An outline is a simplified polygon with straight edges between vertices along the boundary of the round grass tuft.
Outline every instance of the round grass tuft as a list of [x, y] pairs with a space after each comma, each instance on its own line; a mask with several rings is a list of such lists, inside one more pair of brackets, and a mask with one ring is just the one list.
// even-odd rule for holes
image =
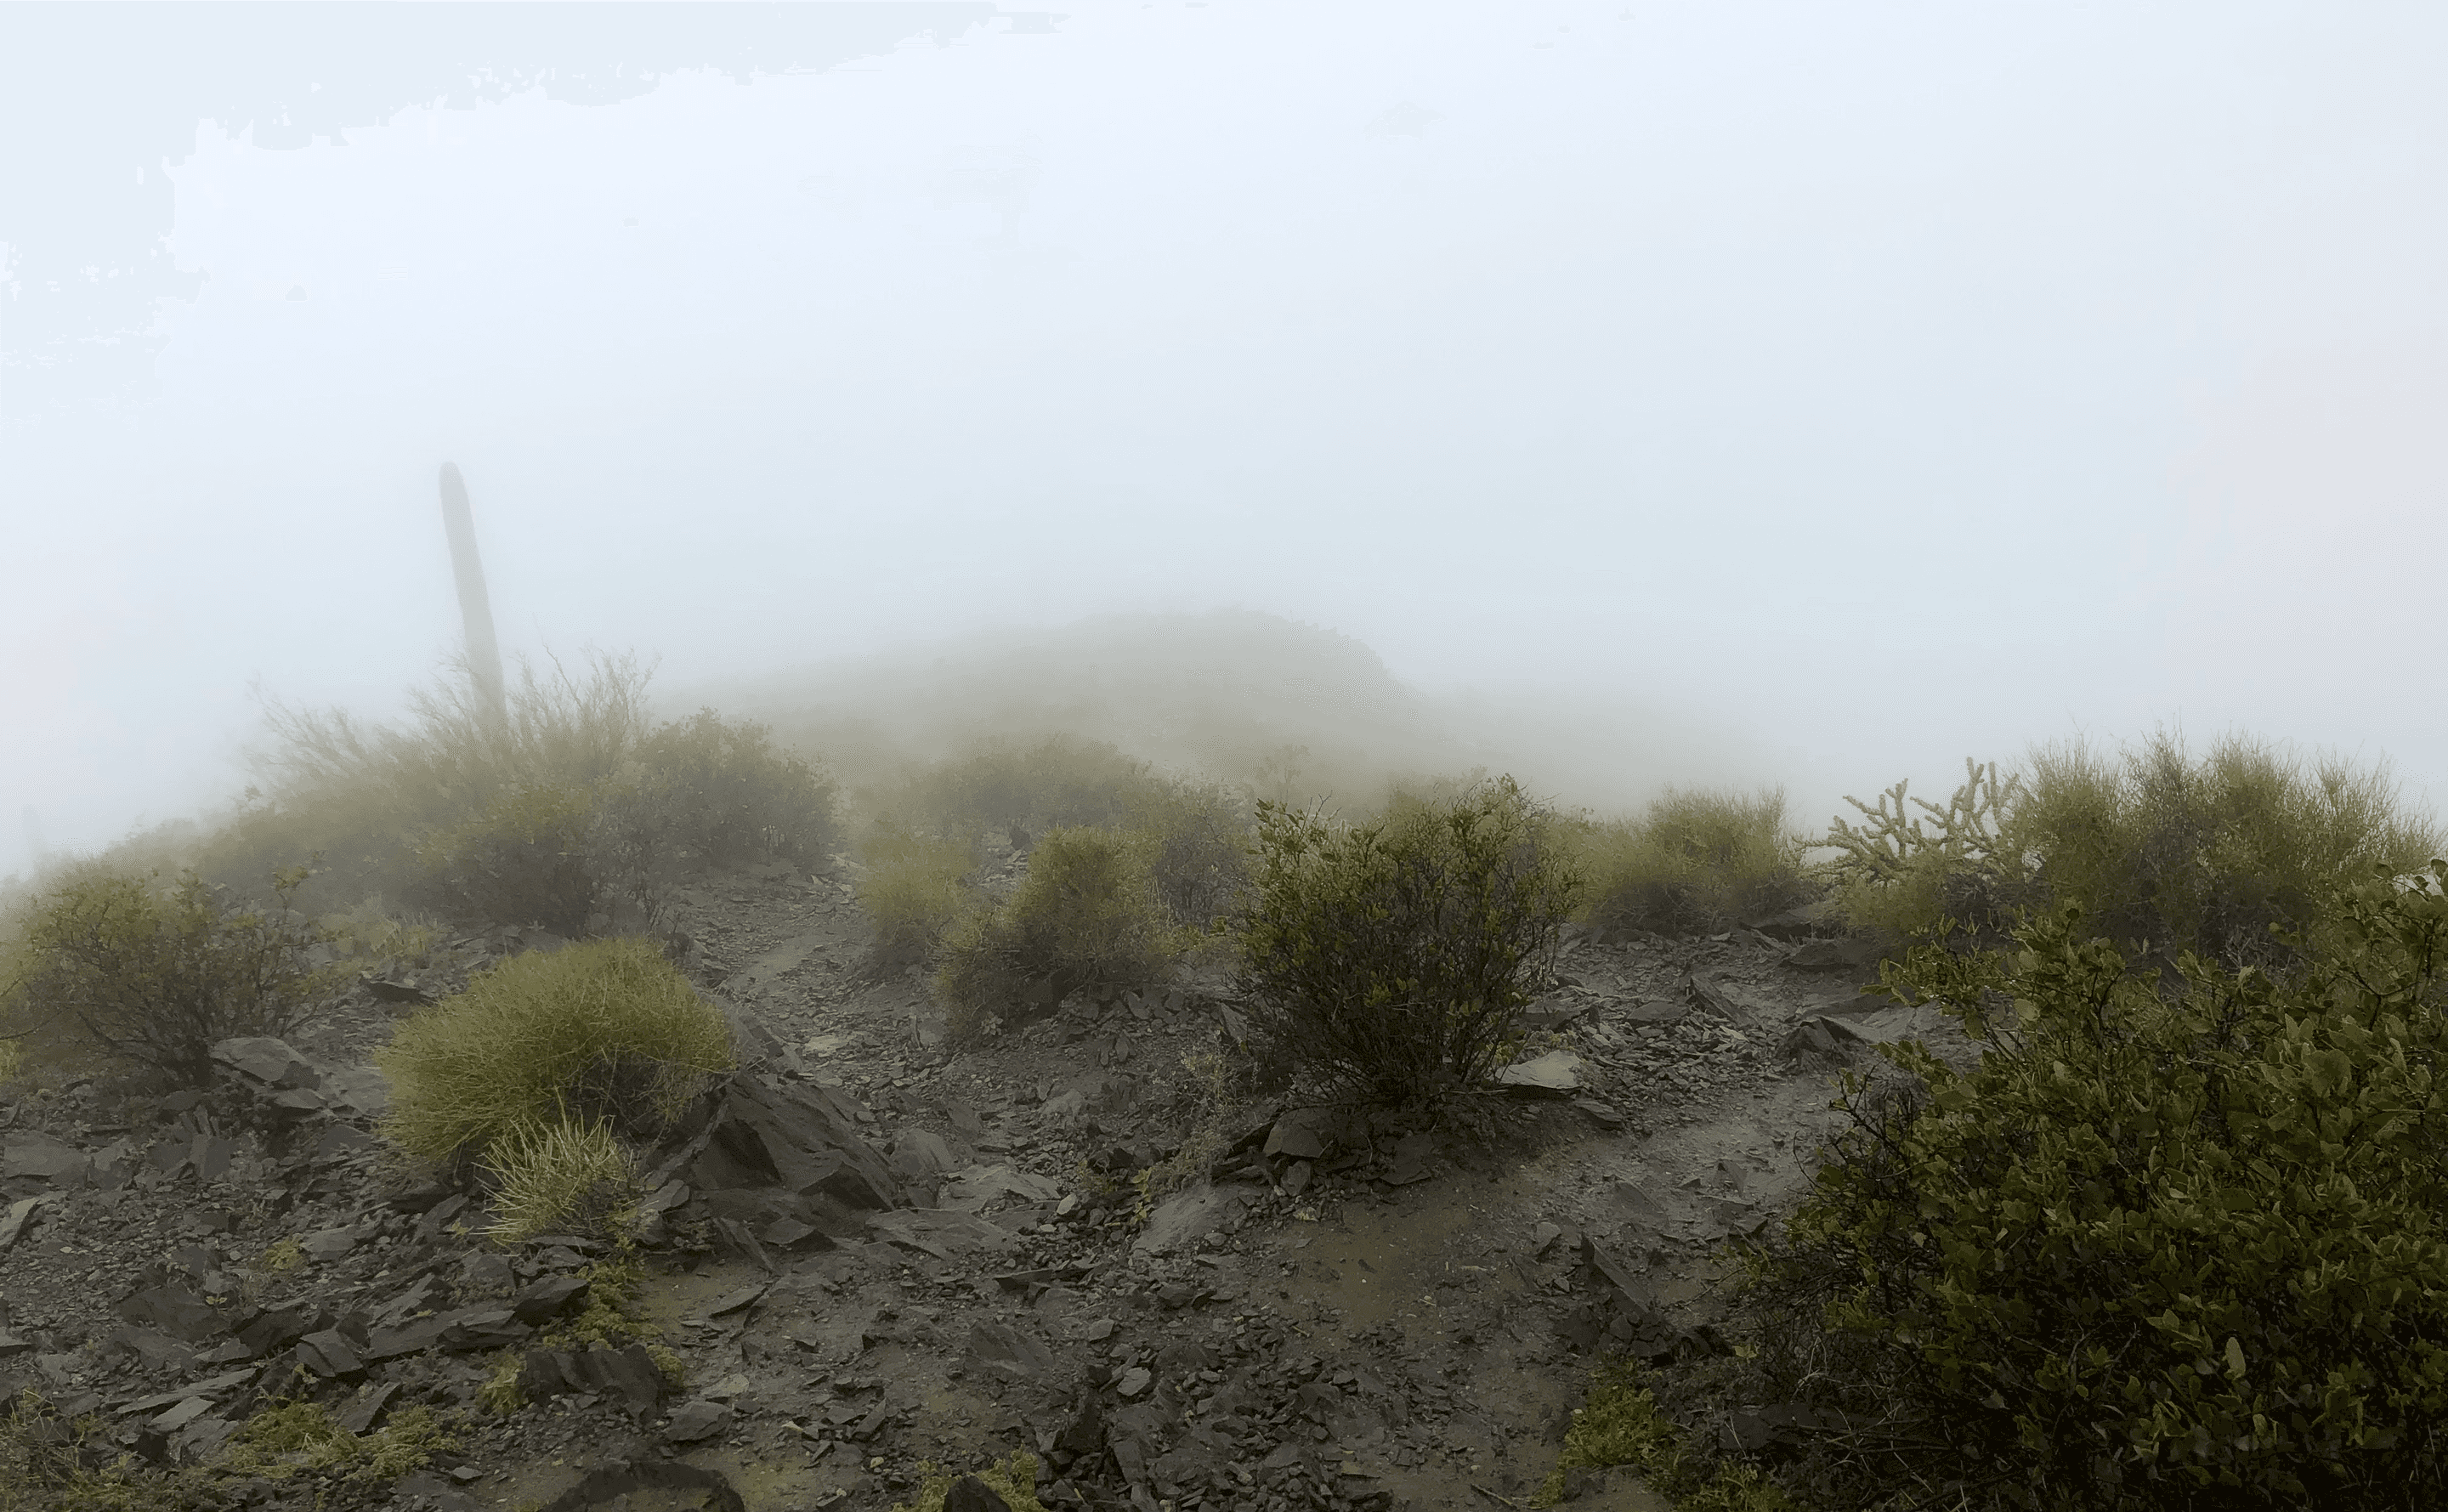
[[410, 1155], [437, 1164], [485, 1151], [516, 1128], [553, 1124], [567, 1117], [612, 1118], [629, 1133], [651, 1133], [641, 1122], [677, 1116], [705, 1080], [735, 1064], [727, 1026], [718, 1009], [700, 997], [650, 939], [622, 938], [576, 944], [555, 952], [524, 954], [472, 979], [467, 990], [411, 1017], [374, 1059], [392, 1081], [392, 1102], [384, 1133]]

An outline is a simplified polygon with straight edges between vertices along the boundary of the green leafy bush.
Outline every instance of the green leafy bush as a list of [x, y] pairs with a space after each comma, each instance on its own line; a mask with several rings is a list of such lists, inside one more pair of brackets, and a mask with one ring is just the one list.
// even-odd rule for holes
[[874, 975], [925, 961], [972, 903], [962, 883], [973, 867], [973, 853], [966, 844], [900, 829], [883, 829], [861, 843], [860, 858], [865, 869], [855, 887], [856, 898], [874, 930], [867, 968]]
[[1551, 964], [1560, 926], [1577, 903], [1580, 881], [1550, 813], [1528, 801], [1507, 776], [1452, 802], [1404, 809], [1373, 823], [1346, 827], [1262, 803], [1258, 811], [1258, 868], [1253, 899], [1237, 922], [1244, 986], [1253, 994], [1252, 1024], [1334, 1089], [1374, 1101], [1407, 1102], [1477, 1084], [1500, 1063], [1533, 972]]
[[1593, 1372], [1591, 1389], [1583, 1406], [1573, 1412], [1557, 1464], [1531, 1499], [1533, 1506], [1547, 1507], [1565, 1502], [1570, 1472], [1578, 1468], [1633, 1467], [1640, 1472], [1645, 1485], [1671, 1498], [1678, 1512], [1789, 1512], [1794, 1503], [1755, 1467], [1723, 1461], [1705, 1467], [1687, 1448], [1684, 1433], [1662, 1414], [1637, 1361], [1611, 1362]]
[[1800, 861], [1805, 841], [1785, 829], [1785, 796], [1780, 789], [1750, 795], [1670, 791], [1649, 804], [1638, 821], [1581, 822], [1571, 827], [1578, 862], [1588, 880], [1588, 899], [1579, 920], [1603, 936], [1635, 930], [1680, 936], [1721, 931], [1742, 920], [1775, 913], [1807, 899], [1812, 890]]
[[374, 1060], [392, 1083], [385, 1134], [411, 1157], [438, 1164], [487, 1152], [515, 1131], [574, 1119], [605, 1121], [623, 1134], [649, 1136], [683, 1108], [706, 1079], [733, 1065], [728, 1028], [718, 1009], [698, 995], [649, 939], [615, 938], [520, 955], [474, 978], [464, 992], [420, 1010], [402, 1023]]
[[1881, 1048], [1918, 1090], [1874, 1104], [1851, 1077], [1840, 1104], [1856, 1117], [1777, 1249], [1739, 1245], [1755, 1285], [1822, 1299], [1821, 1328], [1873, 1348], [1852, 1361], [1907, 1418], [1849, 1489], [1865, 1503], [1907, 1477], [1975, 1508], [2411, 1507], [2448, 1497], [2448, 1107], [2434, 1082], [2448, 1041], [2448, 899], [2394, 883], [2381, 865], [2368, 882], [2332, 895], [2334, 951], [2288, 986], [2255, 968], [2227, 973], [2188, 951], [2178, 962], [2188, 991], [2173, 1000], [2131, 975], [2123, 953], [2088, 933], [2072, 903], [2020, 927], [2013, 952], [1921, 946], [1882, 972], [1888, 992], [1935, 1002], [1994, 1045], [1973, 1074], [1957, 1074], [1917, 1043]]
[[304, 875], [296, 870], [275, 878], [273, 909], [234, 907], [222, 891], [190, 871], [170, 884], [95, 869], [75, 874], [31, 900], [11, 930], [9, 979], [0, 986], [0, 1014], [10, 1031], [68, 1054], [79, 1038], [109, 1058], [163, 1071], [198, 1085], [210, 1074], [209, 1045], [232, 1035], [285, 1034], [308, 1018], [337, 984], [335, 973], [310, 957], [318, 932], [288, 907]]
[[1156, 842], [1143, 833], [1065, 827], [1047, 832], [1032, 852], [1026, 876], [1009, 899], [972, 911], [945, 937], [946, 958], [935, 977], [935, 991], [955, 1039], [965, 1039], [999, 1024], [1005, 1011], [1026, 1001], [1051, 1006], [1078, 988], [1128, 988], [1156, 982], [1169, 969], [1182, 943], [1157, 894], [1152, 870]]

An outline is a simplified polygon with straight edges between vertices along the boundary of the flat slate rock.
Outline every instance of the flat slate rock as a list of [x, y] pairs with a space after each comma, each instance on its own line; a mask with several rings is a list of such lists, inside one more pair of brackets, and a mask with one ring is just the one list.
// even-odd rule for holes
[[1159, 1255], [1189, 1248], [1238, 1212], [1248, 1196], [1234, 1189], [1201, 1185], [1179, 1194], [1156, 1206], [1133, 1246], [1136, 1252]]
[[928, 1209], [899, 1209], [873, 1215], [868, 1220], [870, 1230], [886, 1240], [949, 1260], [981, 1249], [1004, 1249], [1017, 1241], [1014, 1233], [976, 1214]]
[[8, 1136], [0, 1144], [0, 1177], [32, 1177], [54, 1181], [82, 1176], [89, 1163], [86, 1152], [46, 1133], [30, 1130]]

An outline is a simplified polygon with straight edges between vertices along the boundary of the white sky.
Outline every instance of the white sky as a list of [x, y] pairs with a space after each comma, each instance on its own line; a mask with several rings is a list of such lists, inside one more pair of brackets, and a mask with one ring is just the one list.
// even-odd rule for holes
[[[991, 624], [1241, 603], [1348, 632], [1421, 688], [1554, 686], [1591, 702], [1692, 702], [1753, 729], [1808, 823], [1903, 776], [1941, 799], [1969, 755], [2013, 762], [2034, 739], [2241, 730], [2367, 762], [2387, 756], [2413, 805], [2448, 802], [2448, 709], [2437, 607], [2448, 517], [2448, 11], [2433, 6], [1371, 3], [1083, 4], [1041, 35], [1004, 17], [832, 69], [745, 82], [686, 70], [617, 105], [559, 105], [538, 90], [469, 108], [400, 107], [384, 124], [278, 151], [199, 119], [185, 157], [111, 170], [169, 175], [177, 265], [207, 276], [194, 300], [163, 300], [152, 392], [110, 404], [55, 402], [8, 323], [40, 290], [1, 288], [0, 873], [26, 864], [25, 805], [53, 847], [89, 847], [237, 788], [249, 687], [382, 714], [454, 643], [456, 618], [432, 480], [446, 458], [467, 472], [505, 641], [639, 648], [675, 688]], [[10, 211], [0, 182], [0, 263], [78, 228]], [[46, 26], [42, 8], [4, 7], [0, 51]]]

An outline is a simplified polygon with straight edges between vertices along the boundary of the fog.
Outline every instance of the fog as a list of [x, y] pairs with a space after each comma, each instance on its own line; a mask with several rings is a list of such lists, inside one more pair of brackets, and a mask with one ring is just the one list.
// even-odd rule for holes
[[751, 6], [0, 6], [0, 873], [226, 798], [260, 723], [253, 693], [387, 716], [457, 647], [460, 623], [435, 492], [442, 463], [465, 472], [503, 641], [513, 652], [637, 649], [675, 713], [709, 700], [875, 751], [1045, 722], [1064, 707], [1156, 756], [1183, 719], [1281, 703], [1249, 747], [1349, 748], [1355, 761], [1507, 768], [1566, 803], [1628, 806], [1662, 786], [1781, 786], [1811, 826], [1901, 777], [1941, 800], [1968, 756], [2012, 763], [2036, 741], [2247, 731], [2298, 752], [2389, 763], [2411, 808], [2448, 799], [2448, 721], [2436, 597], [2448, 521], [2448, 13], [2432, 7], [1270, 3], [1082, 3], [1053, 13], [966, 4]]

